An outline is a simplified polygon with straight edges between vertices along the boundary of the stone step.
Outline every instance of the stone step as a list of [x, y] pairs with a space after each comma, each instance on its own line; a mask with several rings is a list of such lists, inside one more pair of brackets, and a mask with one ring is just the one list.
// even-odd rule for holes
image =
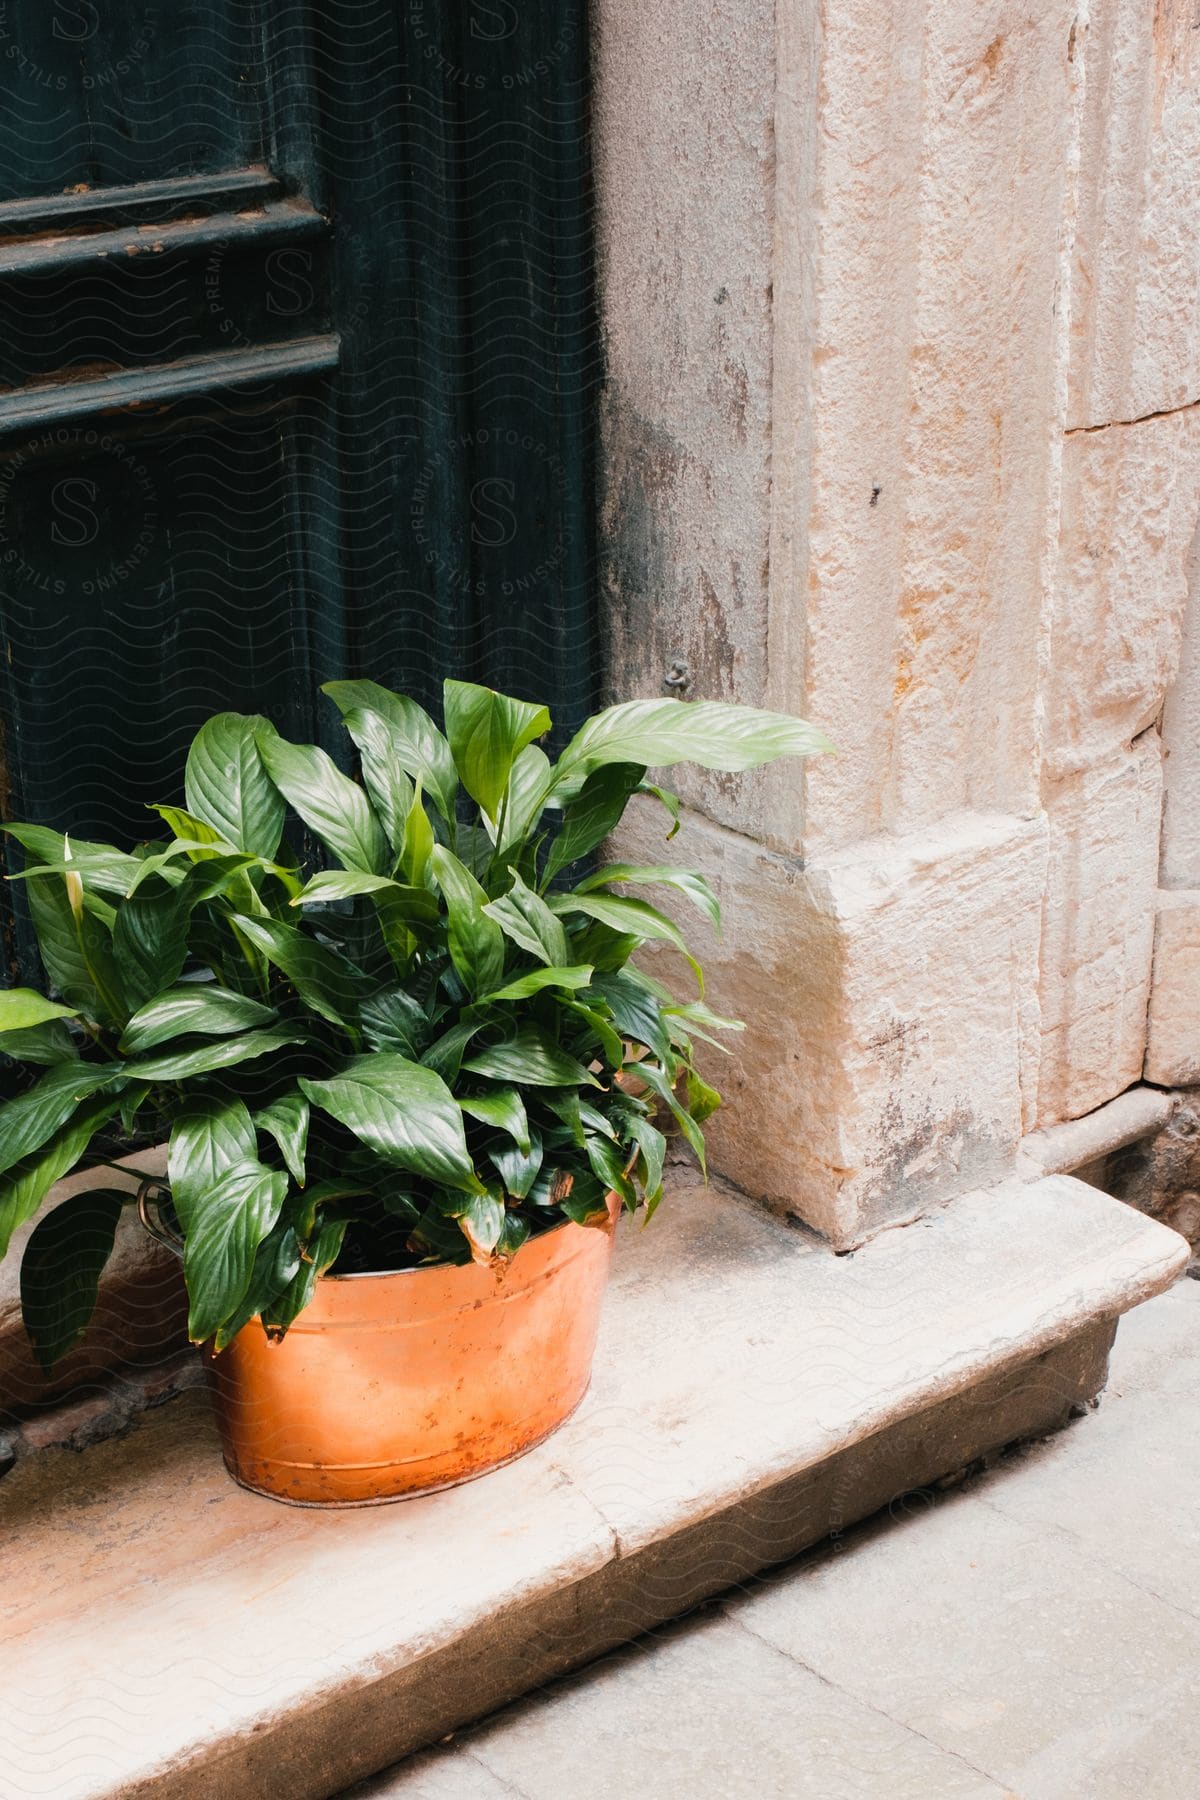
[[682, 1186], [649, 1230], [623, 1227], [591, 1395], [564, 1429], [524, 1460], [461, 1489], [394, 1506], [334, 1513], [288, 1509], [240, 1490], [225, 1477], [202, 1394], [185, 1394], [111, 1443], [27, 1457], [0, 1485], [0, 1602], [6, 1669], [0, 1689], [0, 1795], [78, 1800], [154, 1795], [190, 1800], [318, 1799], [871, 1512], [904, 1490], [960, 1469], [991, 1447], [1055, 1426], [1102, 1385], [1115, 1317], [1171, 1283], [1188, 1252], [1176, 1234], [1065, 1175], [976, 1192], [845, 1257], [721, 1190]]

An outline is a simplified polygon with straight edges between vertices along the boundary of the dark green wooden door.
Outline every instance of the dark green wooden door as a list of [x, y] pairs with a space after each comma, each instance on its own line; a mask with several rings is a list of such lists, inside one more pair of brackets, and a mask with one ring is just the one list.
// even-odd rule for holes
[[0, 580], [3, 813], [128, 842], [147, 834], [145, 803], [177, 794], [186, 741], [214, 708], [264, 711], [293, 736], [326, 735], [316, 684], [337, 674], [369, 674], [433, 703], [446, 673], [549, 699], [564, 725], [589, 709], [596, 670], [590, 541], [592, 333], [586, 120], [586, 25], [576, 0], [145, 0], [0, 0]]

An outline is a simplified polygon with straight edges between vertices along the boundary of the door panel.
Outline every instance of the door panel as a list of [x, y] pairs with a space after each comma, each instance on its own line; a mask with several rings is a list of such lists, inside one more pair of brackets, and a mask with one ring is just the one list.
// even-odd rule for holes
[[591, 545], [591, 401], [596, 371], [591, 292], [585, 36], [575, 1], [354, 0], [317, 7], [290, 0], [157, 5], [131, 0], [12, 7], [0, 2], [0, 164], [9, 174], [0, 210], [0, 664], [8, 813], [131, 842], [146, 832], [144, 803], [179, 792], [184, 746], [199, 720], [219, 706], [263, 710], [292, 734], [329, 738], [332, 724], [313, 690], [332, 675], [369, 674], [433, 703], [450, 673], [549, 699], [564, 732], [591, 706], [597, 674]]

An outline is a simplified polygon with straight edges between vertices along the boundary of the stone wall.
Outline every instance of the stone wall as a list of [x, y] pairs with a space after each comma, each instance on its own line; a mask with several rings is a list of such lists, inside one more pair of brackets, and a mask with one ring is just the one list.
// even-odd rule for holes
[[[836, 759], [744, 777], [685, 777], [689, 829], [674, 848], [714, 876], [730, 915], [726, 941], [711, 958], [714, 1000], [750, 1026], [721, 1083], [731, 1103], [711, 1128], [718, 1167], [846, 1245], [1011, 1168], [1022, 1134], [1087, 1113], [1138, 1080], [1200, 1080], [1200, 621], [1189, 613], [1200, 510], [1200, 22], [1197, 0], [985, 0], [969, 8], [822, 0], [597, 1], [596, 152], [607, 364], [602, 512], [614, 693], [656, 693], [673, 660], [689, 667], [689, 696], [768, 703], [816, 719], [839, 745]], [[656, 821], [630, 822], [628, 843], [658, 861]]]

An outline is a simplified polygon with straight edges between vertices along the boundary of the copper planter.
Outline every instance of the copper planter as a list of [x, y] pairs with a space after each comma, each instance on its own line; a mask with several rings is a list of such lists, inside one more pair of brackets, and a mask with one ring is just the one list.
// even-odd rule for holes
[[503, 1269], [440, 1266], [391, 1273], [324, 1277], [313, 1301], [279, 1344], [270, 1342], [256, 1320], [220, 1355], [206, 1354], [228, 1470], [241, 1485], [266, 1495], [299, 1505], [365, 1505], [411, 1496], [468, 1481], [524, 1453], [550, 1434], [577, 1406], [587, 1391], [618, 1208], [611, 1202], [609, 1217], [586, 1227], [567, 1222], [529, 1241]]

